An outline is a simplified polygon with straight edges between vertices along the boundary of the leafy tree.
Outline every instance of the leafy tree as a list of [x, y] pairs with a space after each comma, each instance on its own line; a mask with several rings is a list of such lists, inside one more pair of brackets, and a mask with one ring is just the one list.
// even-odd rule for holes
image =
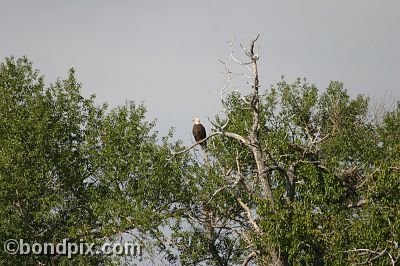
[[[381, 124], [373, 123], [369, 117], [369, 100], [361, 95], [352, 100], [340, 82], [331, 82], [326, 91], [320, 94], [316, 86], [300, 79], [289, 85], [284, 79], [263, 94], [259, 92], [258, 55], [254, 47], [256, 39], [250, 43], [249, 49], [241, 45], [248, 60], [240, 61], [231, 53], [231, 59], [251, 72], [242, 76], [247, 77], [252, 91], [249, 95], [242, 95], [236, 91], [224, 97], [224, 91], [235, 76], [226, 63], [227, 84], [221, 92], [221, 100], [224, 110], [224, 116], [216, 116], [208, 141], [203, 160], [195, 160], [200, 156], [198, 152], [193, 153], [193, 170], [189, 171], [188, 189], [193, 196], [185, 211], [186, 230], [178, 229], [174, 235], [182, 264], [229, 265], [254, 263], [260, 265], [338, 265], [360, 263], [382, 265], [396, 265], [400, 256], [398, 247], [399, 223], [399, 165], [398, 155], [399, 137], [399, 109], [386, 114]], [[177, 151], [177, 156], [193, 148]]]
[[[98, 107], [94, 106], [94, 97], [86, 99], [80, 95], [80, 85], [76, 80], [74, 70], [70, 70], [68, 78], [46, 88], [43, 79], [26, 58], [8, 58], [0, 66], [0, 195], [0, 238], [2, 242], [8, 239], [24, 239], [24, 243], [61, 243], [66, 237], [69, 242], [91, 242], [99, 244], [121, 238], [124, 233], [130, 233], [140, 242], [147, 238], [146, 244], [150, 245], [150, 238], [158, 245], [159, 229], [173, 213], [171, 207], [182, 192], [180, 188], [184, 160], [167, 164], [170, 149], [179, 148], [179, 143], [170, 143], [171, 134], [167, 136], [159, 143], [153, 129], [154, 123], [145, 121], [145, 107], [130, 102], [123, 106], [107, 112], [107, 106]], [[70, 259], [64, 256], [54, 255], [38, 255], [32, 254], [24, 256], [9, 255], [2, 250], [0, 257], [1, 264], [19, 265], [24, 264], [97, 264], [111, 261], [111, 257], [101, 256], [74, 256]]]
[[[89, 114], [95, 110], [91, 99], [85, 100], [79, 94], [79, 84], [75, 81], [73, 69], [66, 80], [58, 82], [46, 90], [43, 79], [38, 72], [32, 69], [32, 64], [25, 58], [18, 59], [8, 58], [0, 67], [0, 92], [1, 96], [0, 113], [0, 147], [0, 176], [1, 190], [0, 195], [1, 239], [23, 239], [28, 243], [60, 242], [64, 238], [76, 238], [75, 231], [77, 227], [93, 227], [94, 220], [91, 208], [88, 204], [88, 195], [83, 181], [91, 174], [82, 145], [86, 133], [81, 127]], [[2, 252], [1, 259], [2, 263], [16, 264], [31, 263], [43, 263], [56, 261], [50, 256], [8, 256]], [[88, 261], [98, 261], [95, 257]]]

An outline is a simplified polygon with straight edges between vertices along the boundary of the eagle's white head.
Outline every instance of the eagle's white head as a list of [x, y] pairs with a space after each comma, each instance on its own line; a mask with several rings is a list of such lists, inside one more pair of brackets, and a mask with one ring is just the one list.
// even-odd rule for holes
[[200, 119], [198, 118], [194, 118], [192, 119], [193, 123], [197, 125], [198, 124], [200, 124]]

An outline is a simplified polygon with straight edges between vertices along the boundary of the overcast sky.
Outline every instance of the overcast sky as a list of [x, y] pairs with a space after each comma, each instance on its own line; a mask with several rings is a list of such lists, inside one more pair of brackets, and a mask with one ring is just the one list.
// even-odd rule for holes
[[[170, 126], [176, 127], [176, 136], [187, 144], [191, 142], [191, 119], [197, 115], [208, 126], [207, 117], [211, 118], [221, 110], [217, 94], [224, 83], [223, 68], [218, 59], [229, 60], [229, 47], [226, 42], [235, 37], [245, 44], [258, 33], [261, 54], [260, 71], [262, 88], [267, 89], [284, 74], [289, 83], [298, 77], [305, 77], [321, 89], [325, 89], [331, 80], [343, 81], [352, 95], [365, 94], [377, 99], [387, 98], [400, 99], [400, 0], [339, 0], [323, 1], [319, 0], [239, 1], [206, 0], [200, 1], [135, 1], [72, 1], [40, 0], [34, 1], [0, 0], [0, 57], [27, 55], [46, 78], [47, 83], [53, 82], [59, 77], [65, 77], [69, 68], [76, 67], [78, 78], [83, 84], [83, 95], [97, 94], [97, 103], [107, 102], [112, 106], [122, 105], [127, 100], [143, 101], [147, 107], [149, 119], [158, 118], [158, 128], [164, 135]], [[249, 89], [243, 86], [239, 90], [246, 94]]]

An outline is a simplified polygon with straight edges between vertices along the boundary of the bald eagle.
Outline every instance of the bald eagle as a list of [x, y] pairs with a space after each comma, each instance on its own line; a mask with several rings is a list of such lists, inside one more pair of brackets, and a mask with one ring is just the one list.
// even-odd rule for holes
[[[192, 132], [195, 140], [197, 141], [195, 142], [199, 142], [205, 138], [206, 138], [206, 131], [204, 127], [200, 122], [200, 119], [198, 118], [193, 118], [193, 123], [194, 123]], [[202, 148], [206, 148], [206, 141], [205, 141], [200, 144]]]

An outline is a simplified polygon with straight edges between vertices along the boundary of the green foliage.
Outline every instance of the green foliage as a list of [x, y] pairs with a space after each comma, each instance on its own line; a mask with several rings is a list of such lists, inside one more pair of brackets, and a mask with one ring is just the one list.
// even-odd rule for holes
[[[0, 240], [23, 239], [29, 243], [60, 243], [66, 237], [72, 242], [85, 241], [99, 244], [118, 239], [128, 233], [143, 244], [148, 258], [164, 256], [162, 260], [179, 265], [239, 265], [251, 254], [254, 262], [262, 266], [275, 262], [277, 254], [286, 265], [337, 265], [361, 263], [379, 265], [389, 265], [399, 259], [400, 207], [400, 106], [383, 114], [382, 123], [374, 123], [368, 118], [369, 100], [362, 96], [351, 98], [340, 82], [331, 82], [326, 90], [321, 91], [301, 78], [290, 84], [283, 79], [259, 97], [257, 141], [248, 145], [228, 136], [227, 131], [249, 139], [253, 132], [254, 114], [253, 95], [230, 94], [224, 99], [226, 116], [217, 116], [210, 131], [216, 135], [209, 139], [206, 151], [195, 147], [191, 153], [172, 153], [184, 149], [179, 141], [173, 142], [171, 133], [160, 139], [155, 131], [155, 122], [146, 120], [146, 107], [130, 102], [110, 110], [107, 105], [95, 106], [93, 97], [85, 98], [80, 94], [81, 86], [76, 79], [74, 69], [70, 70], [67, 78], [47, 87], [43, 79], [26, 58], [7, 58], [0, 67]], [[14, 265], [48, 264], [77, 265], [121, 264], [122, 259], [104, 256], [74, 256], [70, 259], [62, 256], [29, 255], [16, 257], [1, 250], [0, 263]], [[260, 147], [272, 192], [272, 202], [264, 193], [253, 148]]]
[[[256, 251], [258, 265], [273, 263], [272, 250], [279, 250], [281, 258], [289, 265], [339, 265], [365, 262], [380, 265], [387, 265], [400, 256], [398, 245], [399, 224], [396, 218], [399, 214], [399, 127], [399, 109], [386, 114], [381, 125], [375, 126], [368, 118], [368, 98], [361, 96], [352, 99], [340, 82], [331, 82], [325, 92], [319, 95], [317, 87], [299, 79], [292, 84], [282, 80], [261, 96], [259, 138], [264, 153], [275, 200], [275, 206], [257, 188], [256, 162], [250, 149], [236, 140], [222, 135], [217, 135], [207, 142], [206, 163], [195, 165], [206, 174], [195, 177], [199, 184], [190, 192], [195, 198], [202, 194], [201, 199], [194, 198], [191, 207], [208, 198], [208, 207], [198, 206], [197, 224], [191, 227], [201, 226], [198, 230], [184, 232], [186, 242], [179, 244], [186, 246], [180, 261], [185, 264], [194, 264], [205, 260], [207, 265], [225, 265], [240, 264], [251, 251]], [[252, 95], [243, 96], [235, 92], [226, 97], [226, 114], [229, 122], [224, 131], [233, 132], [246, 137], [252, 131], [253, 113], [250, 103]], [[217, 244], [231, 232], [230, 240], [241, 244], [218, 248], [217, 256], [206, 246], [210, 238], [203, 237], [213, 231], [207, 228], [204, 218], [205, 213], [210, 213], [226, 227], [213, 234], [211, 238]], [[243, 199], [252, 211], [262, 233], [256, 233], [245, 216], [244, 211], [237, 202], [237, 198]], [[292, 200], [288, 195], [289, 174], [293, 175], [294, 189]], [[220, 263], [216, 258], [223, 257], [227, 250], [236, 256], [228, 257], [228, 264]], [[217, 116], [214, 125], [222, 125], [228, 120]], [[240, 174], [245, 185], [233, 182]], [[242, 235], [234, 235], [238, 228], [242, 229]], [[204, 248], [199, 251], [200, 240]], [[217, 126], [212, 132], [221, 130]], [[196, 255], [190, 253], [197, 249]]]
[[[133, 231], [145, 237], [153, 238], [160, 234], [159, 228], [171, 215], [171, 207], [181, 195], [181, 179], [183, 175], [184, 158], [166, 163], [170, 155], [170, 149], [179, 147], [179, 143], [170, 143], [170, 135], [165, 137], [160, 144], [153, 130], [154, 122], [145, 122], [145, 107], [132, 102], [108, 112], [106, 106], [98, 107], [94, 106], [94, 97], [86, 99], [80, 95], [80, 86], [75, 77], [75, 71], [71, 69], [67, 78], [46, 88], [43, 79], [26, 58], [17, 59], [9, 58], [0, 66], [0, 188], [0, 238], [2, 242], [8, 239], [23, 239], [27, 243], [61, 243], [64, 238], [74, 241], [82, 241], [100, 244], [118, 237], [123, 233]], [[109, 261], [110, 258], [93, 256], [75, 256], [71, 259], [61, 256], [18, 256], [8, 255], [2, 249], [0, 256], [1, 264], [29, 264], [46, 263], [69, 264], [96, 264]]]
[[[83, 123], [87, 118], [88, 113], [94, 109], [92, 100], [84, 100], [79, 93], [79, 86], [74, 77], [74, 70], [70, 71], [69, 77], [63, 81], [59, 81], [49, 89], [45, 89], [43, 79], [38, 72], [32, 69], [32, 64], [25, 58], [18, 59], [10, 58], [0, 65], [0, 91], [2, 100], [0, 106], [0, 143], [0, 181], [2, 189], [0, 195], [1, 239], [22, 239], [29, 243], [60, 242], [64, 238], [76, 239], [75, 230], [77, 226], [93, 228], [94, 221], [84, 181], [90, 174], [87, 167], [86, 153], [83, 144], [86, 132], [82, 128]], [[29, 256], [8, 256], [1, 252], [0, 260], [12, 264], [52, 261], [50, 258]], [[99, 258], [89, 257], [87, 262], [96, 262]]]

